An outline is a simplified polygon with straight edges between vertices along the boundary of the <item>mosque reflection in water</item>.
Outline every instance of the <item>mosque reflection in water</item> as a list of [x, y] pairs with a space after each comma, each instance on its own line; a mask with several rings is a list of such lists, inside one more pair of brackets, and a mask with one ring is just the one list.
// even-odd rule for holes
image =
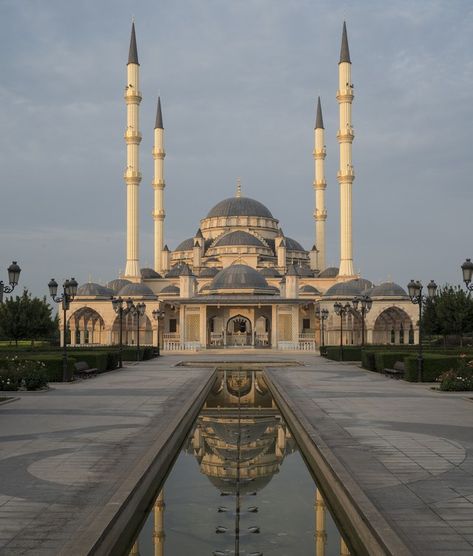
[[[206, 545], [213, 550], [199, 552], [198, 543], [194, 543], [193, 554], [233, 555], [238, 554], [289, 554], [293, 555], [308, 554], [319, 556], [350, 556], [349, 550], [333, 521], [321, 493], [310, 478], [291, 433], [281, 416], [269, 391], [261, 371], [221, 371], [185, 444], [182, 456], [191, 456], [197, 460], [201, 474], [205, 475], [213, 486], [212, 500], [214, 504], [207, 531], [201, 531], [201, 536], [207, 534]], [[174, 477], [174, 468], [156, 499], [146, 527], [142, 529], [130, 552], [130, 556], [176, 556], [187, 553], [189, 549], [174, 543], [165, 549], [164, 508], [164, 493], [172, 480], [179, 482], [184, 478]], [[280, 474], [284, 459], [292, 453], [300, 459], [299, 468], [291, 469], [291, 478], [284, 480], [285, 490], [279, 484], [271, 493], [271, 479]], [[294, 523], [277, 524], [277, 505], [291, 506], [291, 501], [295, 509], [291, 512]], [[288, 533], [275, 533], [275, 528], [284, 526], [288, 530], [300, 528], [304, 518], [307, 523], [305, 539], [294, 530], [294, 547]], [[291, 496], [293, 479], [295, 492], [298, 486], [304, 491], [304, 497], [311, 496], [305, 505]], [[308, 477], [305, 487], [296, 479], [300, 474]], [[296, 513], [299, 506], [304, 514], [302, 520]], [[273, 539], [282, 537], [283, 548]], [[311, 485], [312, 495], [307, 492], [307, 484]], [[205, 503], [200, 493], [199, 501]], [[173, 530], [180, 528], [174, 524]], [[261, 500], [264, 491], [265, 499]]]

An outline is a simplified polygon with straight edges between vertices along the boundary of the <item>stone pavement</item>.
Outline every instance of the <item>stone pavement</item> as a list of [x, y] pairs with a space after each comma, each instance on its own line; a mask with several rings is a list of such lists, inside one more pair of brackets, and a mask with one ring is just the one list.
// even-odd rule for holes
[[270, 377], [297, 416], [308, 421], [385, 519], [414, 554], [434, 556], [473, 554], [473, 393], [445, 393], [431, 390], [431, 385], [406, 383], [363, 370], [352, 364], [334, 362], [318, 357], [299, 356], [295, 358], [306, 362], [307, 368], [273, 369], [269, 371]]
[[0, 552], [1, 556], [27, 554], [38, 556], [58, 554], [66, 543], [77, 534], [82, 525], [108, 502], [146, 451], [160, 435], [166, 435], [174, 417], [202, 391], [211, 374], [211, 369], [172, 368], [177, 359], [164, 357], [72, 384], [53, 384], [50, 392], [18, 394], [19, 400], [0, 406]]

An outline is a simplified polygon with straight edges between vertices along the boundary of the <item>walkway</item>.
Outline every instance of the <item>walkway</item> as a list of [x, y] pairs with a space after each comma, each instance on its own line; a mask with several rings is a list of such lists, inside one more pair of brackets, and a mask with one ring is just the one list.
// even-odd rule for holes
[[444, 393], [431, 390], [430, 385], [406, 383], [363, 370], [351, 364], [332, 362], [319, 357], [301, 356], [296, 359], [307, 361], [311, 368], [274, 369], [269, 371], [271, 378], [298, 417], [315, 437], [320, 437], [336, 457], [344, 470], [361, 488], [376, 508], [414, 554], [436, 556], [473, 554], [473, 393]]
[[0, 552], [1, 556], [27, 554], [36, 556], [64, 554], [84, 554], [119, 505], [120, 499], [127, 496], [126, 482], [136, 483], [143, 470], [162, 449], [211, 376], [210, 369], [173, 369], [174, 359], [162, 358], [72, 384], [54, 384], [52, 391], [41, 393], [20, 393], [21, 399], [0, 406]]

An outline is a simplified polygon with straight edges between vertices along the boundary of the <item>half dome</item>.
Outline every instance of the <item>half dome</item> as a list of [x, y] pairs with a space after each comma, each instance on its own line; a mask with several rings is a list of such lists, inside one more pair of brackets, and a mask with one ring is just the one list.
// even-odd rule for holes
[[261, 240], [252, 234], [244, 231], [239, 230], [237, 231], [233, 231], [222, 236], [216, 240], [212, 247], [235, 246], [245, 246], [266, 247]]
[[194, 244], [194, 238], [187, 238], [178, 245], [174, 251], [186, 251], [193, 250]]
[[118, 293], [124, 286], [131, 283], [130, 281], [126, 279], [122, 279], [118, 278], [111, 281], [106, 284], [106, 287], [114, 291], [114, 293]]
[[106, 297], [111, 298], [116, 292], [110, 288], [101, 285], [96, 283], [89, 282], [78, 287], [76, 296], [81, 296]]
[[254, 216], [275, 219], [268, 208], [258, 201], [247, 197], [232, 197], [223, 200], [214, 206], [207, 215], [207, 218], [218, 217], [241, 216]]
[[399, 285], [393, 282], [385, 282], [377, 286], [373, 287], [369, 293], [371, 297], [408, 297], [407, 292]]
[[152, 268], [142, 268], [140, 272], [141, 272], [141, 278], [144, 279], [158, 279], [162, 278], [162, 276]]
[[169, 285], [164, 287], [159, 293], [160, 296], [162, 294], [167, 295], [180, 295], [180, 288], [172, 284]]
[[340, 282], [332, 286], [325, 292], [324, 296], [327, 297], [353, 297], [359, 295], [365, 291], [372, 287], [372, 283], [368, 280], [360, 278], [344, 282]]
[[125, 297], [151, 297], [155, 298], [156, 297], [153, 291], [149, 287], [144, 284], [135, 283], [131, 283], [126, 285], [118, 292], [120, 296]]
[[339, 268], [337, 267], [328, 267], [318, 274], [318, 278], [332, 278], [338, 276], [339, 272]]
[[219, 272], [214, 278], [210, 285], [210, 293], [217, 293], [221, 292], [230, 293], [252, 293], [275, 294], [274, 289], [269, 286], [265, 278], [255, 269], [247, 265], [241, 264], [233, 264]]

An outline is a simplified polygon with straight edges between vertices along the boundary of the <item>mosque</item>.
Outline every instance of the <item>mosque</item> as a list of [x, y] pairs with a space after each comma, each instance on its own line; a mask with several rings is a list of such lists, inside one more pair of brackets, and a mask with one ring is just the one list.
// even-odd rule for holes
[[[354, 132], [352, 124], [352, 106], [354, 95], [347, 31], [344, 22], [338, 68], [339, 86], [336, 96], [339, 106], [340, 124], [336, 135], [339, 146], [339, 169], [337, 175], [340, 191], [340, 263], [338, 268], [326, 266], [325, 235], [326, 220], [325, 133], [321, 103], [318, 98], [314, 136], [314, 244], [308, 251], [296, 240], [284, 234], [282, 224], [263, 203], [243, 195], [241, 185], [238, 180], [235, 196], [217, 202], [195, 226], [196, 232], [171, 251], [165, 243], [164, 176], [164, 128], [161, 102], [158, 98], [152, 155], [154, 162], [154, 211], [154, 268], [141, 268], [139, 246], [140, 141], [139, 111], [142, 98], [140, 87], [140, 69], [134, 22], [131, 33], [124, 98], [126, 106], [126, 166], [124, 177], [126, 188], [126, 263], [123, 275], [103, 285], [90, 282], [79, 287], [68, 316], [72, 345], [96, 344], [105, 345], [117, 344], [119, 340], [119, 320], [112, 306], [111, 297], [119, 297], [146, 304], [145, 313], [137, 324], [130, 313], [123, 320], [123, 340], [125, 344], [160, 345], [164, 350], [247, 349], [267, 348], [287, 350], [316, 350], [321, 343], [355, 345], [361, 342], [362, 326], [360, 314], [352, 311], [341, 317], [334, 312], [334, 303], [346, 304], [361, 294], [371, 296], [372, 306], [365, 319], [366, 343], [415, 343], [418, 338], [417, 310], [402, 287], [390, 281], [376, 285], [355, 273], [353, 259], [352, 213], [352, 188], [355, 177], [352, 155]], [[322, 338], [321, 325], [316, 313], [323, 309], [329, 310]]]

